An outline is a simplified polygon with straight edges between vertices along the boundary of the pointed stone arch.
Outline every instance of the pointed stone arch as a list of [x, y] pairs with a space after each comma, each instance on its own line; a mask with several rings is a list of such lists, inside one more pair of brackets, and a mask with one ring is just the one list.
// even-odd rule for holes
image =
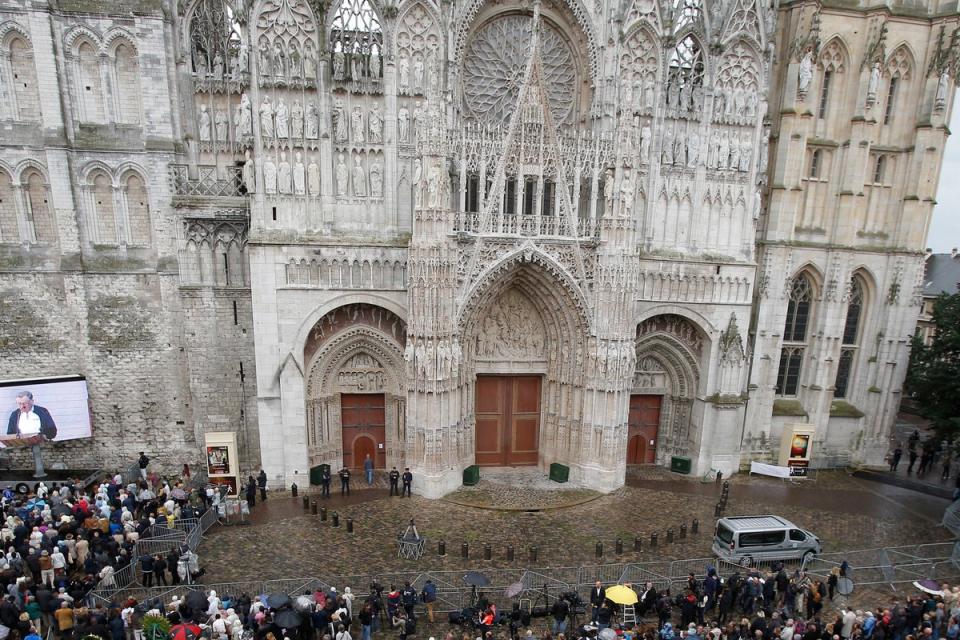
[[819, 56], [819, 62], [823, 71], [831, 71], [837, 73], [844, 73], [849, 66], [850, 56], [848, 47], [840, 35], [835, 35], [821, 48]]
[[343, 395], [367, 394], [383, 398], [383, 432], [371, 431], [382, 442], [385, 455], [378, 463], [402, 465], [406, 395], [404, 351], [406, 327], [402, 320], [385, 308], [363, 303], [354, 303], [334, 308], [319, 318], [309, 333], [303, 346], [306, 441], [310, 466], [326, 463], [339, 468], [344, 462]]

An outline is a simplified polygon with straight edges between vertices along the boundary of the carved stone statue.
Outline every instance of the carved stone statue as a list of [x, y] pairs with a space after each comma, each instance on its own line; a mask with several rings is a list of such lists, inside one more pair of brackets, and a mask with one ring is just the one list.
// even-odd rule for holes
[[754, 220], [758, 220], [760, 216], [762, 209], [762, 202], [761, 191], [758, 185], [755, 191], [753, 199], [752, 216]]
[[344, 81], [345, 63], [345, 57], [343, 51], [338, 51], [333, 54], [333, 58], [332, 62], [333, 66], [333, 79], [336, 81]]
[[370, 77], [374, 80], [379, 80], [381, 76], [381, 59], [378, 53], [374, 51], [369, 55], [369, 71]]
[[368, 120], [370, 138], [370, 142], [376, 144], [381, 144], [383, 141], [383, 114], [378, 102], [375, 102], [371, 108]]
[[615, 176], [612, 168], [608, 167], [604, 173], [604, 199], [606, 206], [605, 210], [608, 214], [612, 214]]
[[247, 193], [255, 193], [255, 175], [254, 162], [251, 157], [251, 153], [248, 149], [245, 153], [245, 162], [243, 166], [242, 175], [244, 185]]
[[420, 208], [422, 205], [423, 191], [423, 175], [421, 158], [417, 157], [414, 162], [414, 174], [412, 183], [414, 191], [414, 197], [415, 207]]
[[217, 110], [215, 117], [215, 127], [216, 141], [222, 143], [226, 143], [228, 139], [227, 127], [228, 123], [227, 113], [222, 110]]
[[669, 129], [665, 129], [664, 131], [662, 143], [662, 158], [661, 162], [668, 165], [672, 165], [674, 162], [673, 132]]
[[628, 168], [624, 168], [620, 186], [620, 218], [628, 218], [632, 216], [632, 212], [634, 199], [634, 185], [632, 171]]
[[273, 53], [274, 73], [275, 77], [283, 78], [287, 77], [287, 61], [286, 54], [280, 40], [278, 39], [274, 41]]
[[361, 106], [354, 106], [351, 116], [351, 124], [352, 142], [357, 143], [363, 143], [365, 140], [363, 112]]
[[714, 129], [711, 135], [707, 158], [707, 167], [711, 169], [717, 168], [718, 162], [720, 143], [720, 136], [718, 131]]
[[363, 70], [363, 59], [362, 54], [354, 53], [351, 57], [351, 78], [354, 82], [358, 82], [362, 80], [364, 75]]
[[370, 183], [370, 196], [379, 198], [383, 196], [383, 171], [382, 166], [379, 162], [375, 161], [371, 164], [369, 173]]
[[347, 195], [348, 169], [345, 163], [344, 154], [338, 154], [338, 163], [336, 169], [336, 183], [337, 195], [342, 197]]
[[298, 195], [305, 195], [306, 191], [306, 173], [304, 165], [302, 161], [301, 153], [297, 152], [295, 156], [295, 161], [293, 169], [293, 177], [294, 193]]
[[765, 133], [762, 139], [759, 157], [759, 171], [761, 174], [766, 173], [768, 166], [769, 144], [769, 134]]
[[224, 59], [219, 51], [214, 55], [212, 66], [213, 76], [215, 80], [220, 81], [223, 79], [224, 73]]
[[935, 95], [934, 108], [937, 111], [942, 111], [946, 107], [949, 84], [949, 75], [946, 69], [944, 69], [939, 77]]
[[304, 111], [298, 99], [291, 109], [291, 113], [290, 117], [291, 121], [291, 136], [293, 139], [295, 144], [302, 140], [304, 132]]
[[649, 155], [652, 133], [650, 126], [649, 121], [646, 121], [641, 130], [640, 157], [645, 162], [649, 162]]
[[730, 152], [730, 147], [728, 138], [726, 132], [725, 132], [720, 135], [717, 157], [717, 169], [724, 169], [728, 168], [728, 163]]
[[873, 105], [876, 100], [881, 74], [879, 61], [875, 61], [872, 66], [868, 83], [866, 100], [868, 105]]
[[424, 71], [424, 63], [422, 57], [416, 54], [413, 61], [413, 88], [417, 91], [422, 91], [423, 87]]
[[334, 140], [339, 143], [343, 143], [347, 141], [348, 137], [348, 125], [346, 112], [341, 99], [336, 98], [332, 112], [334, 136]]
[[211, 138], [211, 117], [207, 109], [207, 105], [203, 104], [200, 108], [200, 112], [198, 118], [199, 138], [201, 142], [210, 142]]
[[285, 139], [289, 138], [289, 111], [282, 97], [281, 97], [276, 108], [275, 123], [276, 137], [279, 139]]
[[367, 188], [365, 172], [361, 164], [361, 159], [359, 155], [354, 157], [355, 163], [352, 176], [354, 196], [362, 197], [367, 195]]
[[304, 78], [308, 83], [316, 81], [317, 63], [315, 54], [312, 48], [308, 46], [305, 51], [303, 63], [304, 63]]
[[674, 144], [674, 158], [673, 160], [675, 165], [686, 165], [686, 143], [685, 134], [681, 132], [678, 132], [675, 137]]
[[437, 90], [440, 80], [440, 70], [435, 47], [431, 47], [427, 53], [425, 72], [426, 76], [427, 88], [432, 94]]
[[421, 102], [416, 102], [413, 112], [413, 126], [416, 136], [416, 140], [424, 140], [424, 112], [421, 108]]
[[237, 70], [240, 73], [235, 73], [235, 77], [239, 78], [240, 74], [249, 73], [249, 52], [246, 44], [241, 44], [238, 52], [237, 61]]
[[644, 90], [643, 93], [645, 110], [649, 113], [653, 112], [655, 104], [656, 92], [655, 85], [652, 77], [648, 76], [644, 86]]
[[398, 114], [398, 130], [399, 140], [401, 143], [405, 143], [409, 142], [409, 110], [405, 107], [400, 107]]
[[428, 193], [428, 207], [432, 209], [436, 209], [440, 208], [442, 200], [442, 191], [443, 187], [442, 180], [442, 170], [439, 161], [434, 161], [431, 165], [429, 174], [427, 187]]
[[739, 167], [740, 171], [747, 172], [750, 170], [751, 159], [753, 148], [749, 136], [741, 141], [741, 145]]
[[737, 138], [732, 135], [729, 141], [729, 168], [736, 171], [739, 170], [740, 156], [740, 144]]
[[243, 93], [240, 100], [240, 104], [235, 118], [236, 134], [237, 139], [241, 139], [252, 134], [252, 111], [250, 101], [247, 94]]
[[272, 159], [268, 156], [264, 162], [263, 169], [264, 185], [264, 189], [267, 194], [275, 194], [277, 191], [277, 168]]
[[307, 105], [307, 111], [305, 119], [305, 135], [307, 139], [317, 139], [319, 136], [319, 114], [317, 104], [311, 100]]
[[273, 113], [273, 109], [269, 97], [265, 97], [259, 110], [260, 116], [260, 121], [261, 135], [266, 138], [271, 138], [274, 136]]
[[700, 164], [700, 138], [695, 129], [689, 134], [687, 154], [687, 165], [690, 167], [694, 167]]
[[316, 197], [320, 195], [320, 170], [315, 158], [311, 157], [310, 162], [307, 168], [307, 179], [309, 191], [309, 195]]
[[259, 71], [261, 78], [264, 78], [272, 75], [272, 60], [268, 44], [266, 40], [261, 40], [258, 48], [259, 60]]
[[291, 47], [289, 59], [290, 60], [289, 71], [290, 79], [302, 79], [303, 75], [302, 70], [301, 58], [299, 49], [295, 44]]
[[798, 89], [801, 99], [805, 97], [813, 77], [813, 51], [808, 49], [800, 61], [798, 73]]
[[291, 171], [290, 163], [287, 161], [285, 152], [281, 152], [280, 161], [278, 168], [278, 191], [282, 194], [289, 194], [292, 192]]
[[725, 95], [722, 89], [718, 88], [714, 93], [713, 102], [713, 121], [721, 123], [725, 109]]
[[407, 93], [410, 88], [409, 80], [410, 66], [409, 60], [404, 54], [400, 54], [398, 61], [398, 76], [399, 80], [398, 84], [399, 88], [402, 93]]

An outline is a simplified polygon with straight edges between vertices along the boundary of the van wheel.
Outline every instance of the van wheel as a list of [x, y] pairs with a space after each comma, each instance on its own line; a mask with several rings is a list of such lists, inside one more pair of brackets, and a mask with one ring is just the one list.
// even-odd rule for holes
[[743, 556], [740, 561], [740, 566], [744, 567], [746, 568], [751, 566], [753, 562], [753, 560], [751, 556], [747, 555], [748, 556]]

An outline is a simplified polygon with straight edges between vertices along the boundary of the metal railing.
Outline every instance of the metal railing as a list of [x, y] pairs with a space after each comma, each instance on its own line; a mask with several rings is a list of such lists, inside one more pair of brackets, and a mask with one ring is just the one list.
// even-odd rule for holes
[[174, 193], [179, 196], [206, 196], [237, 197], [246, 195], [242, 177], [242, 167], [232, 166], [198, 165], [196, 178], [191, 177], [188, 165], [182, 164], [170, 164], [169, 169], [169, 176]]
[[495, 234], [516, 235], [532, 237], [547, 237], [593, 239], [599, 234], [599, 228], [595, 221], [588, 219], [579, 219], [573, 224], [563, 215], [544, 215], [498, 214], [492, 215], [486, 224], [482, 223], [479, 212], [460, 212], [455, 213], [454, 231], [475, 234]]
[[[678, 560], [530, 569], [526, 568], [477, 568], [491, 583], [482, 590], [493, 603], [507, 608], [514, 602], [503, 595], [508, 586], [521, 582], [523, 589], [518, 597], [533, 601], [546, 590], [552, 597], [564, 592], [576, 592], [586, 599], [597, 579], [606, 585], [630, 583], [640, 585], [650, 582], [658, 589], [681, 590], [691, 572], [699, 579], [705, 578], [707, 567], [714, 567], [722, 577], [745, 571], [745, 567], [716, 558], [695, 558]], [[460, 610], [469, 604], [473, 592], [462, 580], [465, 571], [411, 571], [365, 573], [341, 576], [309, 577], [210, 584], [182, 585], [147, 589], [137, 584], [129, 588], [97, 589], [92, 596], [105, 604], [128, 597], [165, 599], [194, 590], [215, 590], [220, 594], [238, 596], [242, 594], [283, 593], [294, 596], [319, 588], [350, 586], [358, 597], [369, 595], [369, 585], [375, 581], [386, 587], [409, 582], [419, 591], [429, 579], [437, 586], [437, 611]], [[886, 585], [905, 585], [922, 578], [957, 580], [960, 574], [951, 560], [953, 542], [859, 550], [824, 554], [807, 563], [804, 569], [800, 560], [783, 563], [789, 571], [803, 568], [810, 577], [826, 580], [832, 570], [846, 561], [848, 574], [857, 586]], [[752, 562], [750, 569], [765, 572], [773, 571], [778, 561]]]

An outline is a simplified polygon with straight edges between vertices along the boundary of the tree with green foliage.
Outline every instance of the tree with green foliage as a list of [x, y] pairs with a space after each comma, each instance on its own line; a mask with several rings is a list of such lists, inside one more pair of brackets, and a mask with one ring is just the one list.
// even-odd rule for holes
[[954, 442], [960, 435], [960, 294], [943, 294], [935, 301], [932, 317], [936, 330], [932, 344], [925, 346], [919, 336], [914, 336], [910, 361], [906, 379], [906, 390], [915, 402], [924, 417], [930, 420], [938, 438]]

